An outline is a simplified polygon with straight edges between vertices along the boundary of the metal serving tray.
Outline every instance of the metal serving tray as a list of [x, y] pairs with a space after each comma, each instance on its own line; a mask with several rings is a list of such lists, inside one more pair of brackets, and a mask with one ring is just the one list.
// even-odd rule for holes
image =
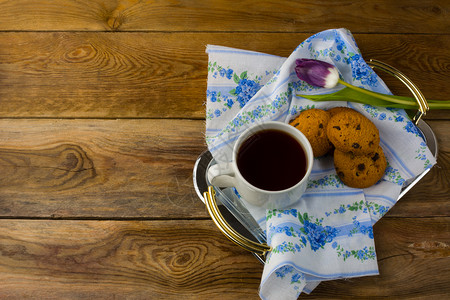
[[[215, 187], [213, 187], [216, 194], [217, 204], [220, 211], [225, 220], [232, 228], [245, 237], [257, 243], [266, 243], [265, 236], [262, 230], [248, 211], [237, 198], [232, 195], [226, 190]], [[195, 164], [193, 172], [193, 181], [195, 190], [201, 201], [205, 202], [204, 195], [210, 185], [207, 179], [207, 170], [210, 164], [214, 163], [213, 157], [209, 151], [204, 151], [198, 158]], [[433, 155], [437, 158], [438, 152], [438, 146], [436, 136], [428, 124], [424, 121], [420, 120], [417, 125], [421, 133], [423, 138]], [[398, 198], [399, 200], [431, 170], [429, 168], [422, 173], [408, 182], [404, 187]], [[254, 254], [263, 264], [264, 262], [264, 256]]]

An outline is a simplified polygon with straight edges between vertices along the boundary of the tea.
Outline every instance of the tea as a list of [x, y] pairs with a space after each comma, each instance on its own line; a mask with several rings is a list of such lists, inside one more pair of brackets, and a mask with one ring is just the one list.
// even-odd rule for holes
[[258, 188], [270, 191], [277, 191], [286, 189], [291, 187], [298, 183], [305, 176], [307, 169], [307, 161], [305, 152], [303, 148], [297, 140], [289, 134], [279, 130], [271, 129], [260, 131], [247, 138], [241, 145], [238, 151], [236, 160], [237, 166], [241, 174], [249, 183]]

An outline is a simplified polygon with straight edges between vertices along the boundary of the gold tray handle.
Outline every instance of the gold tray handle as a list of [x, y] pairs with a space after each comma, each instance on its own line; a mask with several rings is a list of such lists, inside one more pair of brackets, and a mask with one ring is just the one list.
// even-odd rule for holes
[[373, 68], [377, 68], [395, 77], [400, 80], [404, 84], [405, 84], [412, 93], [419, 105], [419, 109], [413, 118], [413, 122], [417, 125], [421, 118], [426, 115], [426, 113], [429, 109], [428, 104], [424, 96], [417, 86], [405, 75], [401, 72], [395, 68], [383, 62], [371, 58], [367, 64]]
[[266, 244], [262, 244], [252, 241], [247, 238], [243, 236], [231, 227], [226, 221], [220, 212], [216, 202], [215, 196], [215, 192], [212, 186], [209, 186], [207, 192], [204, 192], [204, 197], [206, 206], [209, 213], [212, 219], [216, 225], [222, 232], [225, 236], [242, 248], [249, 251], [262, 256], [266, 255], [267, 252], [271, 251], [271, 247]]

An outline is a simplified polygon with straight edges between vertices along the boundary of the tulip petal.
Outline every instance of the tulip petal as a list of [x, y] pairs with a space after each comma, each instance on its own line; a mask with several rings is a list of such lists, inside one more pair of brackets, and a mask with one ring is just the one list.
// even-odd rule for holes
[[311, 85], [319, 87], [332, 88], [338, 83], [339, 75], [336, 67], [326, 62], [312, 59], [296, 59], [296, 65], [295, 70], [298, 78], [306, 82]]

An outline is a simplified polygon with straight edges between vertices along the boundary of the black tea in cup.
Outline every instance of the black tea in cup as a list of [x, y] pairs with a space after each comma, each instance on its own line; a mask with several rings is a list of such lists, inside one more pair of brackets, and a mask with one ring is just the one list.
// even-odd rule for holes
[[257, 132], [246, 139], [239, 148], [237, 155], [237, 166], [242, 176], [252, 185], [260, 189], [270, 191], [279, 191], [287, 189], [295, 185], [302, 180], [306, 173], [307, 169], [307, 160], [305, 152], [303, 148], [297, 140], [289, 134], [279, 130], [273, 129], [268, 129]]

